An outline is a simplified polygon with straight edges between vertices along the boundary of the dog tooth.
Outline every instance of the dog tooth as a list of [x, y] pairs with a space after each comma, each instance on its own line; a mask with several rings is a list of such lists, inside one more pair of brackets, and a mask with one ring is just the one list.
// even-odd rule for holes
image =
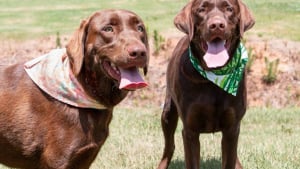
[[114, 69], [116, 69], [116, 65], [112, 63], [111, 62], [111, 67]]

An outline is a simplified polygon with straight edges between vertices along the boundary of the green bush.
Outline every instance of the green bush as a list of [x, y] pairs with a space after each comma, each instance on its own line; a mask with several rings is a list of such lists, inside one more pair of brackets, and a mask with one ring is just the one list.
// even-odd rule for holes
[[60, 34], [58, 31], [56, 34], [56, 48], [61, 48], [62, 46], [61, 41]]
[[166, 40], [162, 37], [164, 36], [161, 36], [157, 30], [154, 30], [153, 34], [154, 44], [154, 54], [157, 55], [161, 49], [162, 45], [165, 41]]
[[249, 47], [248, 52], [248, 61], [246, 66], [246, 70], [248, 73], [252, 71], [251, 70], [253, 63], [256, 58], [256, 54], [253, 53], [253, 48]]
[[269, 61], [267, 57], [265, 57], [265, 61], [266, 69], [267, 74], [263, 76], [263, 82], [267, 84], [272, 84], [276, 81], [278, 72], [278, 69], [279, 59], [277, 59], [273, 61]]

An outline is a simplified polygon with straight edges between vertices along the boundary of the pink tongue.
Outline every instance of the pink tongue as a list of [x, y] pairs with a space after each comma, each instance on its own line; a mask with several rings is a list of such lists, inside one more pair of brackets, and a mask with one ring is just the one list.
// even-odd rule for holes
[[207, 43], [208, 47], [208, 49], [205, 55], [204, 56], [204, 61], [205, 61], [208, 68], [214, 68], [218, 67], [223, 66], [225, 65], [229, 58], [229, 56], [225, 47], [225, 41], [219, 41], [215, 42], [209, 42]]
[[121, 79], [120, 83], [119, 88], [120, 89], [134, 90], [142, 88], [147, 86], [147, 82], [146, 84], [143, 79], [139, 73], [139, 72], [137, 68], [133, 68], [125, 69], [119, 68], [121, 75]]

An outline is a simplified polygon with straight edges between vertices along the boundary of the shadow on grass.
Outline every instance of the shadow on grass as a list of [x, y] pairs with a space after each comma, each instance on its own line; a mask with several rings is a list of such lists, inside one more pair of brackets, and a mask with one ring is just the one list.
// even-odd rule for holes
[[[218, 158], [212, 158], [204, 161], [201, 159], [200, 163], [201, 169], [220, 169], [221, 167], [221, 160]], [[173, 159], [175, 160], [172, 160], [170, 164], [168, 169], [183, 169], [185, 168], [185, 164], [183, 160]]]

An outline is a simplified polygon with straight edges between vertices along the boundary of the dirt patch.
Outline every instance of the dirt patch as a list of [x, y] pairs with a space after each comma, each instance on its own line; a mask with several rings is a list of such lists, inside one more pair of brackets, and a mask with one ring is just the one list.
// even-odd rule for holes
[[[248, 97], [250, 106], [270, 106], [274, 107], [295, 106], [299, 106], [300, 104], [300, 48], [299, 50], [300, 42], [295, 42], [283, 40], [262, 40], [256, 37], [257, 38], [249, 38], [248, 47], [253, 48], [256, 58], [253, 65], [252, 70], [248, 75]], [[270, 60], [274, 60], [278, 58], [279, 62], [277, 79], [273, 85], [267, 85], [262, 82], [262, 76], [266, 74], [266, 68], [264, 58], [266, 57]]]
[[[296, 42], [284, 40], [267, 40], [256, 37], [248, 37], [247, 40], [246, 45], [248, 49], [252, 48], [253, 52], [256, 56], [250, 71], [247, 76], [248, 104], [250, 106], [266, 106], [273, 107], [300, 106], [300, 48], [299, 50], [300, 42]], [[145, 89], [130, 93], [129, 96], [121, 104], [128, 106], [162, 105], [164, 100], [166, 84], [165, 85], [166, 68], [173, 49], [180, 38], [181, 35], [174, 35], [165, 34], [164, 36], [166, 40], [162, 47], [158, 55], [152, 55], [150, 61], [149, 71], [146, 79], [150, 85]], [[1, 61], [1, 65], [7, 65], [37, 57], [48, 52], [56, 47], [56, 37], [46, 37], [41, 39], [18, 42], [11, 40], [0, 42]], [[266, 73], [266, 69], [264, 59], [266, 57], [271, 61], [280, 58], [278, 70], [277, 79], [272, 85], [268, 85], [262, 82], [262, 78]], [[62, 37], [61, 42], [64, 47], [69, 39], [66, 37]], [[150, 49], [153, 49], [152, 44]]]

